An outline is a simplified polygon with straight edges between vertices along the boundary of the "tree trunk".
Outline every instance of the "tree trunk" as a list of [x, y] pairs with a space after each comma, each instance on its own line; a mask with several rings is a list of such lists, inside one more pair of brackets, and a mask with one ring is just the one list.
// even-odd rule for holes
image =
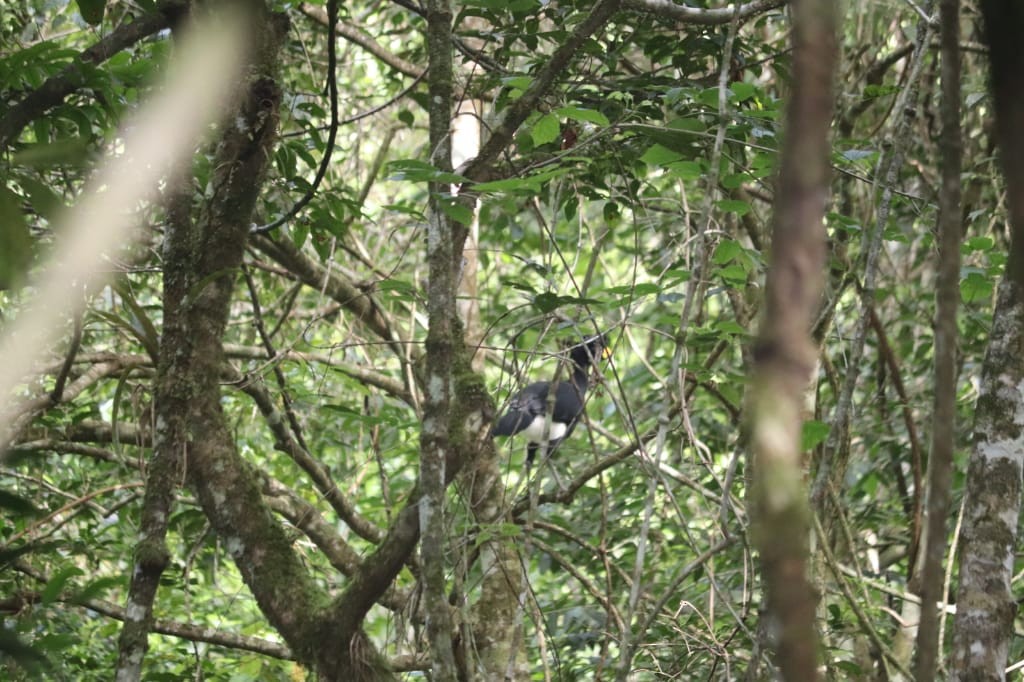
[[933, 403], [932, 442], [928, 465], [927, 496], [927, 520], [922, 549], [923, 564], [918, 583], [922, 603], [915, 676], [919, 680], [935, 679], [941, 644], [938, 640], [939, 614], [937, 603], [945, 603], [943, 561], [947, 544], [947, 518], [949, 513], [956, 419], [956, 376], [957, 308], [960, 296], [959, 288], [961, 228], [960, 185], [961, 162], [960, 105], [959, 0], [940, 0], [941, 31], [942, 95], [941, 106], [942, 130], [940, 143], [942, 174], [942, 187], [938, 220], [939, 258], [934, 350], [935, 386]]
[[833, 3], [804, 0], [793, 3], [793, 90], [789, 107], [775, 209], [771, 264], [768, 274], [765, 317], [754, 353], [754, 377], [750, 395], [755, 509], [752, 518], [754, 537], [761, 552], [768, 616], [778, 626], [777, 661], [785, 680], [818, 680], [818, 640], [814, 622], [816, 597], [807, 578], [809, 519], [801, 447], [804, 393], [815, 367], [816, 349], [810, 335], [813, 318], [819, 306], [825, 265], [825, 236], [822, 223], [829, 172], [828, 134], [832, 108], [832, 83], [836, 52], [835, 24], [836, 10]]
[[1024, 7], [1012, 0], [987, 0], [981, 3], [990, 58], [992, 91], [995, 102], [996, 133], [1006, 181], [1011, 233], [1011, 251], [1004, 277], [998, 290], [988, 349], [982, 367], [982, 378], [975, 418], [974, 446], [970, 455], [960, 557], [960, 576], [950, 677], [957, 680], [1003, 680], [1017, 607], [1011, 584], [1017, 538], [1024, 460], [1024, 351], [1024, 128], [1024, 54], [1018, 45], [1024, 28]]

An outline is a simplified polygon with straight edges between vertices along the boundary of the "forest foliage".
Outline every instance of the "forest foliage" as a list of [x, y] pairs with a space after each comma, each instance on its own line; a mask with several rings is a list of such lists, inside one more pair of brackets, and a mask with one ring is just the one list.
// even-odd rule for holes
[[[312, 593], [341, 604], [361, 587], [419, 498], [428, 419], [437, 337], [430, 337], [437, 223], [469, 231], [466, 252], [452, 255], [462, 322], [451, 360], [453, 423], [472, 407], [491, 419], [523, 384], [565, 373], [563, 349], [600, 331], [612, 342], [575, 434], [526, 479], [521, 439], [468, 447], [478, 436], [448, 425], [453, 442], [487, 462], [463, 462], [445, 494], [440, 556], [456, 666], [486, 666], [486, 626], [508, 618], [516, 679], [769, 679], [775, 666], [752, 516], [747, 395], [762, 316], [782, 145], [793, 74], [792, 7], [759, 0], [732, 9], [649, 0], [614, 3], [470, 0], [453, 3], [451, 107], [471, 105], [486, 141], [522, 115], [487, 168], [438, 160], [437, 110], [432, 113], [428, 8], [414, 1], [339, 3], [335, 50], [328, 52], [327, 3], [271, 1], [265, 9], [290, 21], [277, 57], [278, 116], [238, 245], [242, 266], [199, 276], [174, 304], [186, 310], [227, 280], [222, 364], [208, 376], [229, 438], [263, 497], [251, 512], [273, 520]], [[818, 656], [832, 679], [894, 679], [912, 666], [921, 543], [933, 405], [941, 126], [938, 26], [917, 4], [850, 4], [838, 18], [823, 296], [810, 330], [817, 357], [800, 436], [814, 539], [808, 575], [817, 593]], [[143, 499], [161, 427], [155, 398], [167, 373], [168, 271], [176, 221], [208, 226], [225, 193], [224, 140], [242, 123], [231, 114], [210, 125], [179, 178], [161, 181], [157, 194], [121, 208], [134, 225], [131, 236], [103, 261], [104, 285], [72, 289], [56, 343], [3, 403], [7, 425], [0, 435], [0, 677], [99, 681], [118, 668], [119, 642], [144, 527]], [[0, 332], [10, 331], [33, 302], [38, 276], [102, 162], [124, 153], [125, 123], [160, 92], [186, 20], [187, 0], [133, 2], [5, 0], [0, 22]], [[302, 680], [316, 662], [280, 631], [202, 495], [180, 470], [166, 520], [167, 566], [159, 576], [143, 679]], [[962, 12], [962, 165], [951, 509], [941, 602], [957, 594], [956, 549], [975, 409], [997, 286], [1011, 248], [979, 17], [970, 7]], [[357, 629], [394, 674], [423, 679], [437, 655], [428, 636], [429, 571], [412, 554], [371, 600]], [[523, 579], [512, 595], [495, 588], [489, 568], [511, 558]], [[940, 609], [940, 673], [952, 645], [952, 617]], [[1008, 662], [1024, 658], [1024, 644], [1013, 638]], [[185, 330], [181, 344], [211, 334]]]

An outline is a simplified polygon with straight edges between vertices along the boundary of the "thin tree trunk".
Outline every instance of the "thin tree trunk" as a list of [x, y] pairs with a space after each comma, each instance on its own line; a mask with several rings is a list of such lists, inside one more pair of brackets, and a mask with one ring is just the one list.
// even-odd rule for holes
[[[455, 682], [456, 676], [452, 639], [452, 621], [446, 594], [446, 534], [445, 521], [446, 459], [453, 445], [450, 436], [454, 347], [462, 341], [455, 303], [456, 279], [455, 261], [462, 256], [454, 252], [452, 218], [444, 211], [442, 195], [450, 193], [447, 184], [434, 182], [430, 186], [427, 255], [429, 274], [427, 307], [429, 324], [426, 349], [427, 361], [421, 440], [420, 484], [423, 496], [420, 502], [420, 532], [427, 636], [430, 644], [433, 679], [443, 682]], [[427, 22], [430, 135], [431, 162], [443, 171], [449, 171], [451, 163], [452, 52], [451, 27], [453, 17], [450, 0], [430, 0], [427, 9]]]
[[956, 317], [959, 294], [961, 195], [960, 177], [962, 149], [960, 129], [960, 103], [959, 0], [940, 0], [942, 101], [941, 106], [942, 130], [940, 142], [942, 177], [938, 223], [939, 241], [939, 260], [934, 352], [935, 372], [931, 452], [928, 464], [927, 499], [927, 520], [922, 550], [923, 564], [920, 576], [921, 616], [917, 640], [916, 680], [935, 680], [941, 644], [938, 640], [939, 611], [936, 603], [943, 599], [943, 561], [947, 544], [947, 518], [949, 513], [956, 412]]
[[995, 103], [996, 134], [1006, 181], [1011, 236], [1011, 248], [1006, 271], [998, 290], [990, 340], [982, 368], [981, 385], [975, 415], [974, 446], [970, 455], [960, 557], [960, 574], [950, 679], [960, 680], [1003, 680], [1017, 607], [1011, 585], [1020, 510], [1024, 456], [1024, 308], [1024, 98], [1024, 52], [1020, 48], [1020, 38], [1024, 33], [1024, 6], [1014, 0], [985, 0], [981, 5], [989, 51], [992, 93]]
[[[190, 356], [179, 352], [168, 353], [166, 349], [180, 349], [188, 343], [190, 332], [185, 302], [190, 289], [195, 283], [192, 266], [196, 244], [196, 236], [191, 214], [192, 191], [190, 177], [191, 164], [186, 161], [171, 170], [166, 199], [166, 233], [174, 236], [164, 241], [163, 302], [163, 323], [155, 387], [154, 407], [156, 428], [154, 433], [153, 456], [146, 469], [146, 487], [141, 513], [141, 536], [135, 547], [130, 585], [118, 647], [118, 662], [114, 678], [120, 682], [141, 680], [144, 658], [148, 648], [148, 636], [153, 624], [153, 611], [160, 580], [170, 561], [166, 538], [176, 490], [181, 485], [190, 438], [188, 411], [192, 396], [192, 383], [188, 380]], [[183, 157], [189, 160], [195, 140], [188, 140]], [[181, 51], [197, 47], [185, 41], [177, 46]], [[227, 81], [233, 81], [238, 73], [230, 73]], [[229, 64], [221, 67], [234, 71]]]
[[755, 540], [761, 552], [768, 616], [777, 627], [777, 662], [785, 679], [803, 682], [818, 679], [818, 639], [814, 623], [816, 596], [807, 578], [809, 515], [801, 453], [801, 429], [805, 390], [815, 367], [816, 349], [810, 335], [814, 315], [819, 306], [825, 265], [825, 236], [822, 222], [829, 181], [829, 151], [828, 134], [832, 110], [832, 83], [837, 50], [835, 32], [836, 8], [831, 1], [799, 0], [792, 3], [793, 31], [793, 84], [779, 178], [772, 247], [772, 261], [768, 275], [765, 316], [754, 354], [754, 377], [750, 393], [755, 512], [752, 516]]
[[[160, 579], [169, 562], [166, 535], [176, 489], [181, 485], [186, 450], [189, 441], [188, 424], [186, 418], [189, 396], [185, 356], [160, 352], [154, 395], [155, 429], [153, 456], [147, 467], [146, 486], [141, 515], [141, 538], [135, 547], [134, 564], [126, 609], [126, 617], [119, 641], [119, 658], [116, 679], [120, 682], [140, 679], [142, 662], [145, 654], [153, 616], [153, 606]], [[164, 245], [162, 349], [179, 348], [189, 335], [182, 304], [192, 283], [188, 266], [195, 244], [191, 214], [191, 182], [180, 177], [173, 185], [167, 208], [167, 230], [182, 237], [166, 240]]]

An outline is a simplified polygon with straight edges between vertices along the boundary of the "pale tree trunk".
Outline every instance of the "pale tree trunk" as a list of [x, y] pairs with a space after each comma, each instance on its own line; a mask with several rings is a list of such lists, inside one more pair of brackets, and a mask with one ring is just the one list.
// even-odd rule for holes
[[1024, 33], [1024, 6], [1014, 0], [986, 0], [981, 4], [989, 52], [997, 138], [1006, 183], [1012, 248], [1004, 277], [998, 289], [989, 344], [982, 368], [981, 385], [975, 415], [974, 446], [970, 455], [960, 557], [960, 572], [950, 678], [957, 680], [1003, 680], [1017, 607], [1011, 586], [1018, 529], [1024, 460], [1024, 311], [1024, 52], [1020, 48], [1020, 38]]
[[[493, 532], [491, 539], [480, 546], [479, 560], [482, 577], [477, 598], [469, 608], [460, 639], [460, 652], [464, 675], [470, 680], [529, 680], [529, 669], [525, 655], [525, 641], [522, 635], [519, 602], [524, 587], [522, 566], [514, 539]], [[464, 327], [466, 344], [472, 356], [471, 365], [476, 372], [482, 369], [486, 353], [479, 346], [483, 338], [478, 299], [478, 264], [479, 202], [474, 199], [471, 203], [473, 218], [463, 251], [462, 270], [458, 286], [458, 310]], [[507, 509], [501, 461], [492, 449], [489, 456], [481, 456], [467, 474], [471, 492], [472, 512], [478, 524], [485, 527], [503, 522]], [[468, 100], [461, 102], [452, 126], [452, 165], [457, 168], [477, 155], [480, 147], [482, 101]]]
[[[457, 307], [463, 325], [465, 342], [473, 353], [472, 366], [475, 371], [482, 371], [486, 352], [479, 348], [483, 338], [483, 330], [480, 317], [478, 291], [479, 261], [479, 203], [475, 199], [472, 203], [472, 219], [463, 252], [461, 271], [457, 287], [458, 295]], [[478, 100], [465, 100], [460, 103], [452, 125], [452, 145], [451, 158], [453, 167], [458, 168], [479, 153], [481, 137], [481, 118], [482, 102]]]
[[[455, 301], [457, 261], [462, 255], [455, 248], [453, 220], [443, 209], [442, 195], [450, 189], [443, 183], [431, 182], [429, 202], [430, 211], [427, 229], [427, 260], [429, 275], [427, 292], [428, 330], [426, 345], [426, 370], [421, 437], [419, 480], [423, 496], [419, 506], [423, 589], [427, 636], [430, 645], [432, 678], [441, 682], [455, 682], [456, 676], [452, 637], [452, 621], [446, 593], [446, 538], [445, 517], [446, 460], [455, 445], [451, 439], [453, 362], [456, 342], [461, 344]], [[427, 7], [428, 62], [430, 162], [442, 171], [451, 171], [452, 45], [451, 23], [453, 18], [450, 0], [429, 0]]]
[[829, 151], [828, 134], [832, 110], [832, 87], [836, 50], [834, 2], [799, 0], [791, 4], [793, 21], [793, 88], [788, 111], [774, 219], [772, 255], [766, 290], [766, 312], [754, 354], [754, 376], [750, 390], [751, 434], [755, 507], [752, 514], [753, 536], [761, 553], [767, 612], [777, 634], [776, 660], [784, 679], [806, 681], [818, 679], [818, 639], [814, 623], [816, 596], [807, 578], [809, 514], [800, 440], [805, 391], [815, 366], [816, 348], [809, 334], [820, 303], [825, 263], [825, 236], [822, 222], [829, 182]]

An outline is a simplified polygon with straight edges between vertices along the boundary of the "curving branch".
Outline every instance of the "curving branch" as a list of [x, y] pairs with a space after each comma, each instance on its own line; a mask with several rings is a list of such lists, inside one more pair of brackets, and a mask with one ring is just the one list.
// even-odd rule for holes
[[729, 6], [718, 8], [700, 8], [677, 4], [671, 0], [623, 0], [623, 8], [654, 14], [689, 24], [704, 25], [724, 25], [736, 18], [741, 22], [755, 15], [785, 5], [787, 0], [754, 0], [736, 8]]
[[30, 93], [17, 104], [10, 108], [5, 116], [0, 119], [0, 150], [5, 149], [15, 141], [26, 125], [50, 109], [62, 103], [66, 97], [83, 87], [85, 83], [85, 67], [102, 63], [121, 51], [170, 26], [188, 11], [189, 0], [165, 0], [158, 4], [156, 10], [134, 18], [122, 24], [92, 46], [81, 53], [70, 64]]
[[[396, 55], [383, 47], [371, 36], [359, 28], [344, 21], [338, 20], [335, 25], [335, 34], [362, 48], [387, 65], [406, 75], [419, 78], [423, 76], [424, 69]], [[298, 7], [299, 11], [311, 19], [326, 27], [330, 25], [327, 12], [321, 7], [303, 1]]]
[[371, 542], [379, 542], [384, 535], [379, 528], [359, 514], [351, 500], [347, 498], [333, 480], [328, 469], [311, 455], [308, 450], [299, 443], [287, 427], [285, 419], [277, 409], [270, 395], [261, 383], [236, 375], [236, 382], [244, 392], [252, 398], [273, 432], [276, 441], [275, 446], [290, 457], [294, 462], [308, 474], [320, 492], [335, 511], [356, 534]]
[[607, 23], [620, 7], [622, 0], [599, 0], [585, 19], [579, 23], [565, 42], [556, 49], [547, 63], [536, 75], [533, 81], [520, 98], [510, 105], [501, 121], [494, 129], [491, 136], [482, 147], [478, 156], [464, 164], [457, 172], [476, 182], [487, 179], [493, 164], [501, 153], [507, 148], [519, 127], [535, 109], [576, 55], [587, 39]]
[[[417, 404], [402, 382], [387, 375], [365, 367], [341, 361], [327, 354], [295, 351], [296, 350], [279, 350], [273, 357], [274, 361], [286, 360], [304, 363], [316, 363], [329, 367], [366, 385], [377, 388], [415, 409]], [[233, 358], [259, 360], [267, 360], [266, 352], [258, 348], [234, 344], [225, 344], [224, 348], [226, 357]]]
[[[254, 233], [264, 233], [269, 232], [285, 224], [298, 215], [314, 198], [326, 174], [334, 148], [339, 125], [337, 75], [337, 45], [332, 32], [327, 38], [327, 52], [328, 62], [327, 77], [330, 111], [330, 121], [324, 153], [313, 181], [305, 193], [285, 214], [268, 224], [251, 228]], [[328, 24], [337, 23], [338, 11], [338, 0], [328, 0], [327, 8]]]
[[[397, 357], [404, 359], [403, 339], [392, 327], [389, 319], [370, 293], [363, 290], [336, 272], [328, 270], [304, 254], [288, 240], [273, 240], [264, 235], [252, 235], [251, 244], [277, 262], [308, 286], [323, 292], [353, 314], [376, 335], [388, 344]], [[418, 356], [418, 352], [412, 352], [413, 360]]]
[[[251, 652], [284, 660], [295, 660], [294, 656], [287, 646], [267, 640], [179, 622], [159, 619], [153, 621], [152, 632], [196, 642], [202, 642], [231, 649]], [[56, 601], [66, 604], [85, 608], [112, 619], [124, 622], [127, 618], [126, 609], [108, 601], [96, 599], [80, 600], [70, 597], [59, 597]], [[0, 612], [18, 612], [42, 600], [42, 592], [22, 591], [0, 601]], [[21, 561], [16, 561], [14, 565], [15, 569], [42, 583], [49, 582], [49, 578]]]

